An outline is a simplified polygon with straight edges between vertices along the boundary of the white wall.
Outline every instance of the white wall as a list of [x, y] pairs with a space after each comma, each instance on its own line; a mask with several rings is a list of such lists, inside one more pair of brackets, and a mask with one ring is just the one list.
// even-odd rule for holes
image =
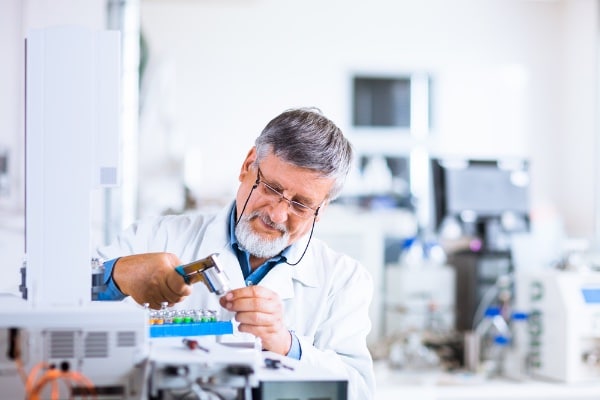
[[594, 179], [596, 92], [597, 5], [595, 0], [532, 1], [508, 0], [327, 1], [309, 0], [302, 2], [274, 0], [220, 2], [149, 0], [142, 3], [142, 25], [154, 61], [167, 60], [174, 68], [178, 132], [186, 138], [187, 148], [196, 148], [202, 162], [195, 175], [202, 197], [234, 192], [240, 160], [267, 121], [285, 108], [302, 105], [317, 105], [359, 143], [360, 139], [350, 125], [350, 78], [354, 72], [395, 73], [418, 71], [430, 72], [434, 82], [434, 151], [477, 156], [526, 155], [532, 160], [532, 196], [537, 216], [544, 215], [549, 207], [557, 207], [571, 236], [592, 236], [594, 228]]
[[[594, 221], [598, 221], [598, 215], [594, 215], [592, 211], [600, 212], [600, 201], [598, 188], [600, 184], [600, 128], [598, 124], [600, 115], [598, 85], [599, 26], [598, 19], [599, 15], [598, 2], [590, 0], [570, 0], [564, 8], [562, 48], [556, 63], [563, 68], [563, 72], [560, 89], [563, 102], [558, 102], [556, 111], [560, 118], [554, 150], [557, 159], [549, 159], [548, 171], [552, 174], [540, 173], [547, 181], [551, 181], [552, 194], [560, 208], [568, 229], [575, 234], [587, 236]], [[543, 132], [539, 132], [536, 143], [543, 144]], [[595, 226], [597, 236], [600, 226]]]

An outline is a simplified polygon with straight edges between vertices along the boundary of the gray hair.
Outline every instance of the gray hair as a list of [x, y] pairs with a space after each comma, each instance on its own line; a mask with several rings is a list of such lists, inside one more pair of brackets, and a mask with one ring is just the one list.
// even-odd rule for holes
[[337, 126], [316, 108], [301, 108], [286, 110], [269, 122], [255, 141], [257, 152], [257, 163], [271, 153], [286, 162], [302, 168], [310, 169], [319, 173], [325, 178], [333, 179], [334, 183], [328, 195], [328, 200], [333, 200], [340, 194], [351, 165], [353, 154], [352, 146]]

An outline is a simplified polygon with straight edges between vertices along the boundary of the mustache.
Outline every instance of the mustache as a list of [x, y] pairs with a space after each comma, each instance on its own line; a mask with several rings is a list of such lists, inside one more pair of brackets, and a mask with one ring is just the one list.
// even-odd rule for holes
[[263, 213], [259, 211], [255, 211], [251, 213], [247, 216], [248, 220], [251, 220], [257, 218], [261, 219], [262, 222], [270, 227], [279, 231], [283, 234], [287, 234], [287, 229], [285, 225], [276, 223], [270, 219], [270, 217], [265, 213]]

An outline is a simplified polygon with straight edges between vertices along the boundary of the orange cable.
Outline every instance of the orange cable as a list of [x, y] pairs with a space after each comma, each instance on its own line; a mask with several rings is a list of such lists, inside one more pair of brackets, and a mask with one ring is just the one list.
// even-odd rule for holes
[[96, 395], [95, 387], [92, 381], [83, 374], [77, 371], [70, 371], [70, 375], [74, 381], [78, 382], [82, 384], [86, 387], [93, 398], [96, 398], [97, 394]]
[[31, 390], [30, 396], [30, 400], [39, 400], [41, 392], [48, 383], [57, 378], [56, 374], [53, 374], [54, 370], [48, 370], [41, 375], [41, 377], [37, 381]]
[[35, 382], [37, 378], [37, 376], [41, 368], [47, 368], [48, 365], [44, 362], [40, 362], [33, 366], [28, 375], [26, 380], [25, 387], [26, 397], [29, 397], [30, 394]]
[[22, 380], [23, 384], [25, 384], [27, 380], [27, 374], [24, 367], [23, 363], [20, 357], [19, 357], [15, 359], [15, 363], [17, 367], [17, 370]]
[[[83, 374], [77, 371], [68, 371], [64, 372], [54, 367], [51, 368], [46, 362], [40, 362], [33, 366], [28, 375], [26, 375], [21, 359], [17, 360], [17, 366], [22, 374], [22, 378], [25, 384], [25, 396], [26, 400], [40, 400], [40, 396], [45, 387], [49, 384], [51, 385], [51, 396], [52, 400], [60, 398], [59, 379], [67, 386], [70, 398], [72, 398], [72, 383], [76, 383], [80, 384], [86, 388], [94, 400], [97, 396], [93, 382]], [[47, 370], [37, 379], [38, 374], [43, 367]], [[87, 393], [84, 397], [87, 398]]]
[[50, 382], [51, 386], [51, 399], [54, 400], [60, 400], [60, 395], [59, 384], [58, 379], [54, 379]]

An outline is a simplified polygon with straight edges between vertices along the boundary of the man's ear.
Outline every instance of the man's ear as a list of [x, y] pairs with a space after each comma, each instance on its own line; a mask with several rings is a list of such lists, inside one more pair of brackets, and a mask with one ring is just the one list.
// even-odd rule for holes
[[329, 204], [329, 201], [325, 201], [320, 207], [318, 213], [316, 217], [316, 221], [317, 223], [320, 219], [324, 211]]
[[[256, 148], [254, 145], [249, 151], [241, 167], [239, 177], [240, 182], [244, 180], [248, 173], [252, 170], [252, 166], [256, 160]], [[254, 175], [254, 172], [251, 173]]]

